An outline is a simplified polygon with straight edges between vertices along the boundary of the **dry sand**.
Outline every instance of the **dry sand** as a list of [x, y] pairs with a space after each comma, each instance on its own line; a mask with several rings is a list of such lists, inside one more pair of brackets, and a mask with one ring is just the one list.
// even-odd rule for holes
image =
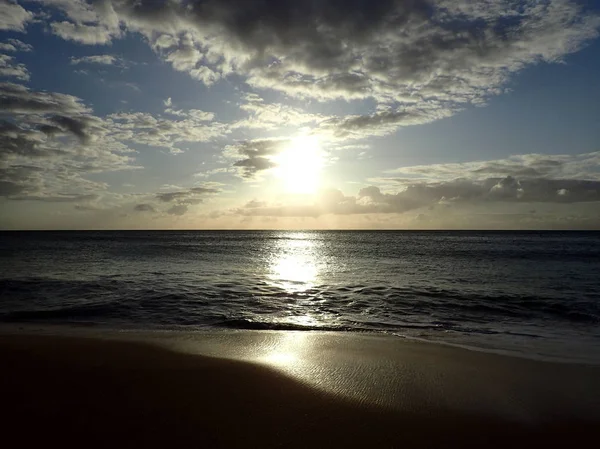
[[[531, 361], [432, 345], [407, 343], [398, 339], [329, 334], [302, 335], [302, 352], [294, 355], [294, 333], [246, 333], [192, 334], [175, 338], [157, 334], [150, 339], [110, 334], [92, 336], [33, 334], [0, 334], [0, 380], [2, 447], [26, 447], [290, 447], [554, 447], [596, 445], [600, 431], [600, 414], [597, 384], [600, 368]], [[246, 361], [234, 360], [250, 346], [254, 352]], [[303, 367], [299, 362], [300, 353], [308, 360]]]

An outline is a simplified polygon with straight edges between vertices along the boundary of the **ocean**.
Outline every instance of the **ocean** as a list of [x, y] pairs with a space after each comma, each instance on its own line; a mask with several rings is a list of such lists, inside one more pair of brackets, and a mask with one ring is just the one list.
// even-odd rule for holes
[[381, 333], [527, 357], [600, 364], [600, 232], [470, 232], [358, 231], [118, 231], [34, 232], [0, 232], [0, 322], [8, 324], [90, 326], [124, 330], [172, 330], [247, 329]]

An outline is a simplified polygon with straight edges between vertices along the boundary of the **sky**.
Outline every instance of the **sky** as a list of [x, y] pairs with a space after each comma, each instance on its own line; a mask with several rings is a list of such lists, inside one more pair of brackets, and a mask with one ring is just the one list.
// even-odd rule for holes
[[35, 0], [0, 0], [0, 229], [600, 229], [600, 1], [544, 0]]

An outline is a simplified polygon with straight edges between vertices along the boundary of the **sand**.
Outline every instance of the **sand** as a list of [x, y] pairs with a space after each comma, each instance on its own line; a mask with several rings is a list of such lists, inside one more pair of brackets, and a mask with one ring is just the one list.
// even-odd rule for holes
[[285, 447], [536, 447], [575, 447], [597, 442], [600, 419], [600, 394], [597, 384], [600, 367], [532, 361], [429, 344], [411, 343], [398, 338], [371, 337], [351, 334], [270, 332], [172, 333], [143, 334], [62, 332], [9, 332], [0, 335], [0, 392], [3, 447]]

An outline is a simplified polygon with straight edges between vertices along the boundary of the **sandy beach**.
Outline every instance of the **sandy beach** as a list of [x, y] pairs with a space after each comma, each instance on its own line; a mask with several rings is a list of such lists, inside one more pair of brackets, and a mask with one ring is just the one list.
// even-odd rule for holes
[[580, 446], [597, 438], [600, 421], [600, 394], [596, 388], [600, 367], [527, 360], [393, 338], [329, 333], [254, 332], [122, 334], [95, 332], [5, 332], [0, 335], [0, 392], [2, 399], [3, 444], [7, 447], [59, 446], [64, 447], [326, 447], [547, 447]]

